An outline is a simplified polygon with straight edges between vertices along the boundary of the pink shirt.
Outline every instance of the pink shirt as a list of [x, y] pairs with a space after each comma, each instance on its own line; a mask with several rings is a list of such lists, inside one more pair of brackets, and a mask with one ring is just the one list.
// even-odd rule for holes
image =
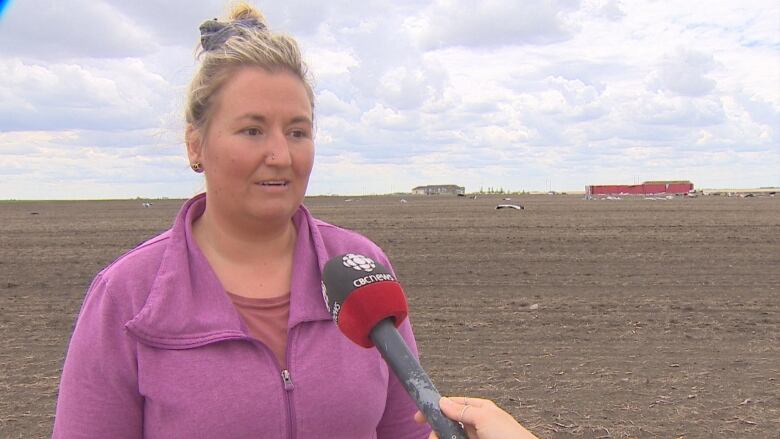
[[282, 368], [286, 368], [285, 351], [287, 340], [287, 330], [290, 300], [290, 294], [268, 298], [250, 298], [233, 294], [225, 291], [244, 321], [251, 335], [264, 344], [273, 352]]

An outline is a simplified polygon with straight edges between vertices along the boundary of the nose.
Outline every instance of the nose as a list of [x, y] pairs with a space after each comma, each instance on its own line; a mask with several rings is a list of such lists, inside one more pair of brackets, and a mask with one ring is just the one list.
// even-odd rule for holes
[[287, 138], [284, 133], [275, 129], [273, 135], [269, 136], [268, 143], [268, 147], [266, 155], [266, 163], [271, 166], [275, 166], [279, 167], [288, 166], [291, 164], [291, 156]]

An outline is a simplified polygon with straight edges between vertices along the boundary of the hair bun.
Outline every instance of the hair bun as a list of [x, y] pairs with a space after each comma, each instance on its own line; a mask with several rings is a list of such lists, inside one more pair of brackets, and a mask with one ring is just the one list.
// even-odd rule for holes
[[240, 2], [235, 5], [232, 8], [229, 15], [229, 19], [232, 21], [241, 21], [251, 19], [262, 24], [265, 27], [265, 18], [263, 14], [257, 9], [248, 3], [244, 2]]
[[208, 52], [220, 48], [231, 37], [241, 33], [241, 31], [247, 29], [266, 30], [265, 18], [257, 9], [246, 3], [242, 2], [233, 7], [229, 15], [229, 21], [225, 22], [220, 21], [216, 18], [203, 22], [199, 28], [201, 36], [201, 45], [204, 51]]

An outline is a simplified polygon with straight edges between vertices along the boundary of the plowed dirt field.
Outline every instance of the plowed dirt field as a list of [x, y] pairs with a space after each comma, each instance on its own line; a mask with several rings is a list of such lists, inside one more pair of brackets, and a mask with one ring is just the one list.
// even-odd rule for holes
[[[780, 198], [743, 198], [709, 197], [692, 199], [587, 201], [575, 196], [528, 195], [504, 201], [499, 197], [407, 197], [403, 204], [400, 197], [311, 197], [305, 202], [318, 218], [364, 233], [386, 250], [407, 292], [423, 364], [443, 394], [491, 397], [542, 438], [780, 438]], [[139, 201], [0, 203], [0, 438], [37, 438], [51, 435], [59, 376], [74, 320], [90, 280], [103, 266], [137, 244], [168, 228], [182, 201], [166, 199], [144, 209]], [[496, 203], [522, 203], [526, 210], [495, 210]]]

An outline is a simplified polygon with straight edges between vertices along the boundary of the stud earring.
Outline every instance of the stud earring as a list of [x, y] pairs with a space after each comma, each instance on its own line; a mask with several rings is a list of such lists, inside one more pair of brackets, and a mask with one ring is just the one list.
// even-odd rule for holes
[[190, 165], [192, 170], [197, 173], [202, 173], [203, 171], [203, 167], [201, 163], [199, 162], [195, 162]]

